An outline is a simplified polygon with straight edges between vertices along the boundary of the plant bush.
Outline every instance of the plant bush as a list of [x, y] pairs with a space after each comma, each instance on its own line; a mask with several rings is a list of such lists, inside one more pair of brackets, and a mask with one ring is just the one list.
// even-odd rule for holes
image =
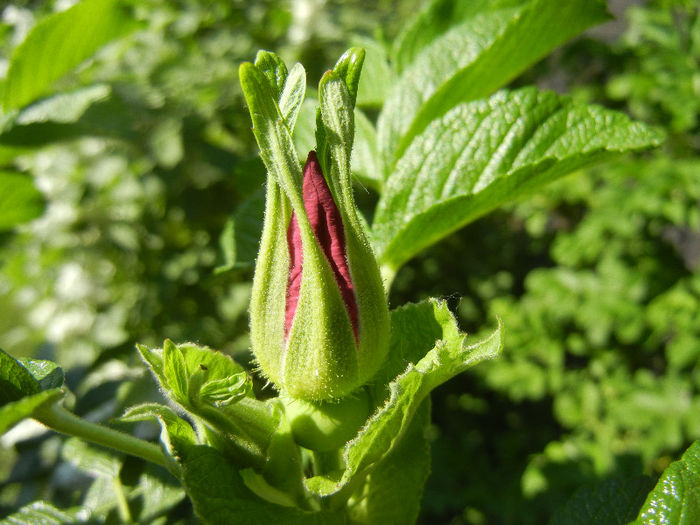
[[[695, 513], [692, 493], [675, 502], [640, 473], [658, 475], [696, 436], [696, 303], [697, 168], [692, 144], [695, 121], [672, 104], [694, 78], [679, 58], [677, 92], [629, 89], [660, 73], [648, 54], [692, 56], [698, 9], [678, 3], [670, 20], [661, 5], [635, 10], [628, 38], [619, 50], [628, 70], [610, 81], [608, 93], [594, 85], [575, 88], [575, 100], [526, 86], [496, 92], [555, 47], [606, 17], [603, 2], [572, 2], [563, 8], [547, 1], [431, 2], [406, 25], [391, 46], [362, 38], [366, 53], [356, 49], [343, 56], [304, 103], [305, 71], [265, 52], [240, 72], [266, 168], [268, 212], [286, 226], [301, 172], [300, 160], [314, 148], [346, 226], [354, 208], [348, 163], [351, 147], [355, 191], [386, 286], [392, 286], [390, 356], [370, 384], [351, 400], [368, 398], [371, 417], [355, 439], [344, 432], [330, 449], [301, 435], [336, 412], [314, 399], [300, 412], [289, 381], [275, 380], [285, 402], [251, 378], [246, 330], [250, 272], [262, 226], [265, 168], [256, 160], [234, 68], [262, 46], [310, 59], [310, 75], [332, 63], [332, 52], [319, 56], [312, 38], [301, 48], [294, 36], [308, 19], [265, 2], [251, 6], [154, 3], [146, 7], [103, 0], [86, 0], [66, 12], [43, 19], [13, 54], [3, 92], [4, 122], [0, 143], [6, 168], [0, 183], [13, 192], [1, 218], [6, 229], [41, 213], [41, 200], [24, 173], [30, 173], [48, 203], [42, 217], [4, 238], [2, 293], [13, 307], [2, 344], [25, 361], [2, 354], [2, 430], [28, 416], [81, 439], [57, 440], [21, 424], [4, 437], [7, 484], [0, 497], [9, 512], [38, 497], [8, 519], [17, 520], [167, 522], [197, 518], [209, 523], [295, 521], [411, 523], [416, 520], [432, 443], [434, 467], [419, 521], [552, 523], [656, 522], [652, 510], [665, 505], [670, 520]], [[433, 403], [436, 424], [429, 424], [428, 390], [500, 348], [500, 329], [477, 345], [460, 333], [444, 302], [423, 299], [455, 291], [466, 296], [461, 303], [450, 297], [463, 325], [478, 331], [500, 315], [509, 331], [506, 355], [437, 390]], [[613, 106], [607, 95], [629, 102], [631, 113], [666, 127], [671, 110], [670, 144], [656, 158], [617, 162], [542, 189], [544, 183], [617, 154], [660, 145], [662, 135], [615, 112], [583, 103], [593, 98]], [[114, 14], [87, 28], [84, 47], [65, 45], [52, 67], [32, 68], [52, 40], [96, 13]], [[683, 495], [697, 475], [697, 447], [691, 447], [660, 481]], [[133, 357], [134, 340], [171, 404], [165, 406]], [[190, 339], [226, 350], [250, 370], [197, 344], [153, 346], [164, 337]], [[491, 210], [537, 190], [535, 196], [490, 215], [424, 252], [431, 245]], [[110, 424], [145, 439], [137, 439], [87, 421], [123, 416]], [[669, 20], [681, 27], [682, 38], [657, 38]], [[72, 70], [111, 39], [126, 34], [80, 69]], [[148, 462], [89, 446], [84, 440], [111, 446]], [[270, 199], [277, 192], [290, 201], [272, 215]], [[125, 423], [157, 419], [161, 447], [153, 426]], [[310, 327], [326, 315], [311, 305]], [[318, 349], [321, 363], [338, 348]], [[267, 315], [273, 303], [250, 314]], [[315, 300], [302, 287], [301, 302]], [[647, 110], [664, 99], [659, 114]], [[620, 60], [606, 49], [602, 60]]]

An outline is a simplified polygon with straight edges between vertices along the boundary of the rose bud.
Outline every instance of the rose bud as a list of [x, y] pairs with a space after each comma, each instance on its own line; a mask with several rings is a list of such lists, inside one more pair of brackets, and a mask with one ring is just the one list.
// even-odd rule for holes
[[[293, 210], [289, 199], [272, 177], [268, 180], [265, 221], [254, 280], [251, 304], [251, 330], [252, 348], [262, 372], [285, 396], [312, 401], [338, 400], [365, 384], [375, 375], [386, 357], [389, 333], [388, 307], [378, 267], [352, 198], [334, 199], [315, 152], [311, 150], [304, 168], [301, 192], [304, 209]], [[346, 210], [336, 202], [348, 203]]]

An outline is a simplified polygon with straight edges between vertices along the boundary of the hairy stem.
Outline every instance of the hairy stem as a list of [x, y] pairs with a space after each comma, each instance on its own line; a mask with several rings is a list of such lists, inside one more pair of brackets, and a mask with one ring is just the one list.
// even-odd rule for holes
[[46, 426], [60, 433], [78, 437], [90, 442], [102, 445], [127, 454], [138, 457], [167, 468], [172, 472], [175, 464], [167, 461], [166, 457], [159, 446], [110, 428], [83, 420], [58, 404], [51, 404], [38, 410], [33, 417]]

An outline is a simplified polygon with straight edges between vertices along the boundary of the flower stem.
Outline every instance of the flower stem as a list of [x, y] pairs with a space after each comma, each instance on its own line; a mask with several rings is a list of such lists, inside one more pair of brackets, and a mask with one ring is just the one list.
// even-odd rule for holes
[[104, 426], [86, 421], [73, 414], [58, 404], [54, 403], [35, 411], [34, 417], [44, 425], [60, 433], [78, 437], [90, 442], [102, 445], [133, 456], [138, 457], [167, 468], [172, 471], [173, 463], [168, 462], [161, 448], [157, 445]]

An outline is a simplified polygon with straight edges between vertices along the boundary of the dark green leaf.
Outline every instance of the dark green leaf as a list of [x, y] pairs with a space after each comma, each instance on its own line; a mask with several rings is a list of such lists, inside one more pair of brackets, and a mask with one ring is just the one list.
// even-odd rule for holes
[[38, 380], [23, 366], [15, 359], [0, 348], [0, 402], [5, 403], [15, 401], [27, 396], [38, 393], [41, 389]]
[[373, 230], [379, 261], [394, 270], [419, 251], [496, 207], [576, 169], [619, 153], [659, 145], [662, 135], [620, 114], [600, 107], [578, 104], [565, 97], [531, 88], [525, 88], [515, 91], [502, 91], [487, 100], [461, 104], [430, 125], [411, 145], [388, 181], [378, 204]]
[[39, 386], [41, 390], [45, 390], [55, 388], [59, 388], [63, 385], [64, 379], [64, 374], [62, 369], [57, 364], [47, 360], [38, 360], [25, 358], [21, 358], [17, 361], [27, 369], [32, 376], [39, 382]]
[[296, 508], [277, 505], [258, 498], [245, 485], [239, 473], [231, 467], [229, 462], [215, 449], [205, 446], [196, 446], [190, 448], [183, 460], [183, 483], [197, 515], [206, 524], [215, 525], [229, 523], [240, 525], [257, 525], [271, 523], [278, 523], [288, 525], [342, 525], [345, 521], [344, 515], [328, 512], [309, 512]]
[[700, 441], [696, 441], [686, 450], [681, 459], [671, 464], [663, 473], [655, 488], [650, 492], [640, 512], [636, 525], [694, 525], [700, 522]]
[[550, 520], [550, 525], [626, 525], [635, 519], [648, 492], [653, 486], [652, 480], [646, 476], [626, 480], [616, 479], [607, 480], [592, 488], [586, 487], [579, 489], [561, 510]]
[[47, 92], [53, 83], [92, 55], [105, 44], [125, 34], [136, 27], [126, 11], [123, 3], [118, 0], [83, 0], [68, 10], [46, 17], [33, 28], [21, 45], [17, 47], [12, 56], [3, 92], [3, 106], [6, 111], [24, 106]]

